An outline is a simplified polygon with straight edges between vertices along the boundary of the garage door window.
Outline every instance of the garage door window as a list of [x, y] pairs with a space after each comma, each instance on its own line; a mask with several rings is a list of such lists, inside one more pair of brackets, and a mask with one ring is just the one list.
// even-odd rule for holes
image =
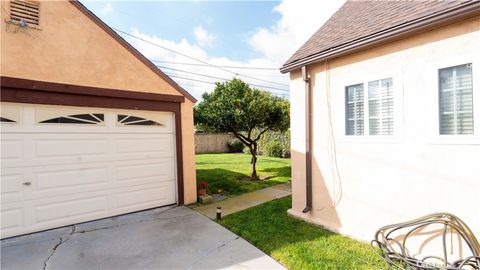
[[141, 126], [164, 126], [164, 125], [153, 120], [137, 116], [127, 115], [118, 115], [117, 120], [118, 124], [121, 126], [128, 126], [132, 125]]
[[15, 106], [11, 106], [2, 104], [1, 108], [0, 123], [4, 124], [17, 124], [19, 123], [21, 119], [21, 115], [20, 110], [19, 108]]
[[56, 123], [67, 124], [86, 124], [95, 125], [102, 124], [104, 121], [104, 114], [99, 114], [96, 113], [92, 114], [77, 114], [58, 117], [53, 118], [41, 121], [38, 123], [48, 123], [52, 124]]
[[13, 120], [5, 117], [0, 117], [0, 122], [5, 123], [14, 123], [17, 122]]

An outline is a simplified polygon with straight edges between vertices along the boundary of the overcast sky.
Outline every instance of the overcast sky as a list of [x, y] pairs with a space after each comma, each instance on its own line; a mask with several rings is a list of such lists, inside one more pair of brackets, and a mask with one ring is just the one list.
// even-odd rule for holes
[[[110, 26], [134, 36], [214, 65], [227, 66], [221, 69], [212, 67], [125, 34], [119, 33], [150, 60], [157, 60], [156, 64], [199, 100], [203, 92], [212, 91], [215, 87], [211, 83], [236, 76], [257, 87], [284, 97], [288, 97], [288, 75], [283, 75], [277, 70], [346, 0], [299, 0], [265, 1], [151, 1], [144, 2], [132, 1], [80, 1]], [[256, 69], [240, 69], [231, 67], [241, 66]], [[189, 63], [195, 65], [187, 65], [182, 63]]]

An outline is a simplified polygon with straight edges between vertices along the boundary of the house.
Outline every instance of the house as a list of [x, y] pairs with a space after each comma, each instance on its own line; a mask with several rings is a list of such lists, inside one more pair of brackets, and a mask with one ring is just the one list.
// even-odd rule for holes
[[435, 212], [449, 212], [461, 218], [476, 234], [480, 235], [480, 206], [478, 199], [480, 192], [480, 1], [347, 1], [281, 68], [281, 72], [291, 74], [292, 188], [293, 198], [291, 215], [365, 241], [372, 240], [377, 229], [385, 225], [409, 220]]
[[196, 201], [194, 135], [192, 107], [196, 100], [78, 1], [35, 1], [14, 0], [1, 2], [1, 183], [1, 237], [4, 238], [171, 204], [189, 204]]

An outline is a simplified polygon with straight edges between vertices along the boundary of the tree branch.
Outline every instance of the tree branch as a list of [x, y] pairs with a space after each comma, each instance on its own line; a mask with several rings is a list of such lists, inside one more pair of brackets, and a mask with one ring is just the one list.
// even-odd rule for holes
[[237, 135], [247, 142], [247, 144], [251, 144], [253, 141], [248, 137], [247, 137], [240, 133], [233, 133]]
[[266, 128], [266, 129], [259, 133], [259, 134], [256, 139], [252, 140], [255, 142], [259, 140], [261, 136], [262, 135], [271, 128]]
[[244, 144], [250, 147], [251, 143], [245, 136], [239, 133], [235, 132], [233, 132], [235, 136], [236, 137]]

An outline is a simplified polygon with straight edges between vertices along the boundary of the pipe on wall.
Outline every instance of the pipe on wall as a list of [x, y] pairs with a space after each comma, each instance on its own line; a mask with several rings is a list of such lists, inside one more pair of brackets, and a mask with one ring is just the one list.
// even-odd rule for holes
[[311, 117], [312, 113], [312, 96], [311, 83], [310, 76], [308, 72], [307, 66], [302, 66], [302, 76], [305, 83], [305, 113], [306, 151], [305, 157], [306, 157], [306, 205], [302, 212], [307, 214], [312, 208], [312, 150], [311, 152], [312, 144], [312, 121]]

